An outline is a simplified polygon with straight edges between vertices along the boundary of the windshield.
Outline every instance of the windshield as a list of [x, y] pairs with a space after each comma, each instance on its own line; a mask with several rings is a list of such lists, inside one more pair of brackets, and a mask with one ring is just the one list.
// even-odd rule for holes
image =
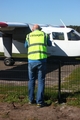
[[67, 33], [68, 39], [68, 40], [72, 40], [77, 41], [75, 40], [80, 40], [80, 35], [78, 34], [76, 34], [78, 33], [73, 30], [71, 30], [71, 31]]

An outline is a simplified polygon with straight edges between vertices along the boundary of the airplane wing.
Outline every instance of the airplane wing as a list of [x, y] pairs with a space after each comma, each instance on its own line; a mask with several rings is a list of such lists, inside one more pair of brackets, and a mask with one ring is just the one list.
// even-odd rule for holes
[[[12, 35], [12, 39], [17, 40], [21, 42], [23, 42], [25, 39], [26, 34], [30, 33], [31, 31], [31, 29], [33, 25], [31, 26], [32, 25], [28, 26], [30, 25], [26, 23], [22, 23], [8, 22], [0, 22], [0, 36], [5, 34], [9, 35], [7, 34], [11, 35], [10, 34]], [[1, 33], [2, 33], [2, 34], [1, 35]]]
[[[14, 64], [14, 60], [12, 58], [12, 46], [13, 40], [15, 40], [19, 42], [20, 43], [24, 43], [25, 42], [26, 34], [30, 33], [33, 26], [33, 24], [22, 23], [10, 22], [0, 22], [0, 37], [1, 37], [3, 42], [2, 41], [1, 47], [3, 43], [4, 56], [5, 56], [4, 63], [5, 65], [9, 66]], [[22, 49], [22, 47], [19, 47], [19, 44], [16, 48]]]
[[[25, 38], [26, 34], [30, 33], [34, 24], [28, 23], [23, 23], [9, 22], [0, 22], [0, 36], [4, 34], [11, 34], [12, 35], [12, 39], [17, 40], [21, 42], [21, 41], [25, 40]], [[41, 28], [42, 27], [46, 27], [49, 25], [39, 24]]]

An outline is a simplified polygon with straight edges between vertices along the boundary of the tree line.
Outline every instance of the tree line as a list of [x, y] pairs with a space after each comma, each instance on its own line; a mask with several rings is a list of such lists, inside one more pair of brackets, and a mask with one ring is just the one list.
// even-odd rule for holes
[[75, 26], [71, 25], [70, 26], [66, 26], [74, 29], [76, 30], [76, 31], [80, 33], [80, 26], [77, 26], [73, 25]]

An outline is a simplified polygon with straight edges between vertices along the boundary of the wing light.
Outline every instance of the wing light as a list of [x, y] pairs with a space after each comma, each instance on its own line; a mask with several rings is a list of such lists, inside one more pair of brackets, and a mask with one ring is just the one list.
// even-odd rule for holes
[[9, 25], [4, 22], [0, 22], [0, 27], [7, 27]]

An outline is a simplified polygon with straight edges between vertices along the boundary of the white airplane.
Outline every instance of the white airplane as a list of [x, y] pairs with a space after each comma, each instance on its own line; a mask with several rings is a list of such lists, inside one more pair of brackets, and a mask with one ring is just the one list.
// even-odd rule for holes
[[[13, 65], [14, 65], [15, 62], [12, 57], [12, 53], [27, 53], [27, 51], [24, 46], [26, 34], [30, 33], [33, 26], [33, 24], [20, 23], [8, 22], [0, 22], [0, 52], [4, 52], [5, 59], [4, 60], [4, 64], [8, 66]], [[42, 31], [46, 32], [50, 37], [51, 42], [52, 40], [52, 46], [50, 47], [48, 47], [48, 54], [49, 56], [53, 56], [70, 57], [76, 57], [80, 56], [80, 33], [79, 33], [75, 30], [71, 28], [67, 28], [66, 26], [60, 26], [44, 25], [40, 25], [42, 29]]]

